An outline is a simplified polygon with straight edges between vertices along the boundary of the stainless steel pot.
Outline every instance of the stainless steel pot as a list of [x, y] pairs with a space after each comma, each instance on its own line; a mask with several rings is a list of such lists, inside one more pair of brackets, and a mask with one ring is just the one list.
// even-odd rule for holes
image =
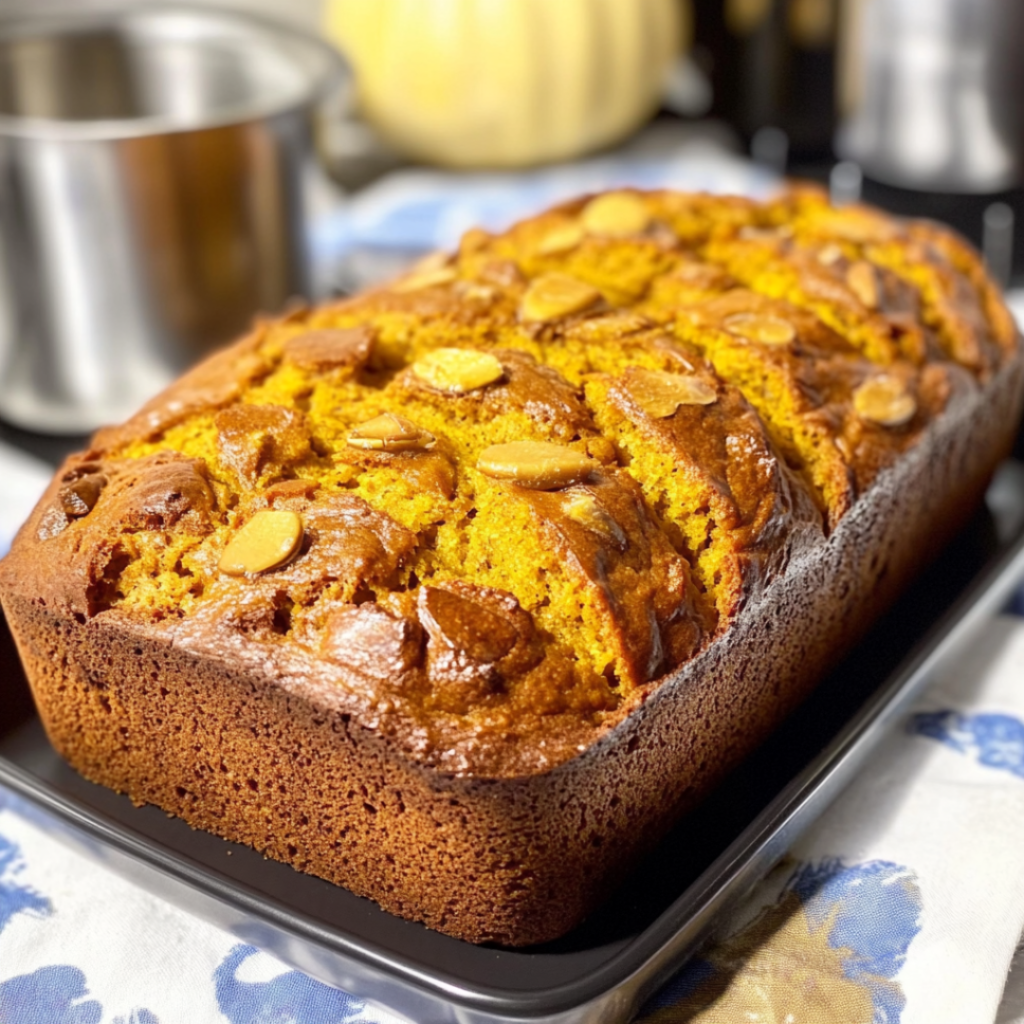
[[0, 418], [43, 432], [79, 432], [122, 418], [204, 352], [246, 329], [256, 310], [277, 311], [293, 295], [309, 295], [310, 284], [304, 227], [305, 194], [313, 163], [313, 113], [348, 82], [341, 58], [328, 45], [286, 27], [233, 13], [163, 5], [154, 7], [0, 21]]
[[948, 193], [979, 194], [998, 192], [1024, 183], [1024, 84], [1020, 48], [1024, 32], [1024, 4], [1018, 0], [846, 0], [850, 14], [844, 65], [846, 115], [836, 137], [836, 149], [844, 159], [858, 163], [871, 178], [899, 187]]

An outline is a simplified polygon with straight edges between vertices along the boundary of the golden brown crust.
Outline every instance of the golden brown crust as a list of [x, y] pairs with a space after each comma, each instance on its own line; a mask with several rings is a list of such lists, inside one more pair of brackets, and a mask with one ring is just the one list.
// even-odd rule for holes
[[[293, 311], [209, 360], [63, 467], [0, 568], [0, 592], [53, 742], [84, 774], [370, 896], [393, 910], [474, 941], [537, 942], [570, 928], [638, 851], [774, 724], [926, 557], [901, 537], [939, 538], [966, 514], [1011, 436], [1021, 397], [1020, 343], [999, 297], [970, 249], [932, 225], [906, 225], [859, 206], [833, 211], [817, 192], [797, 191], [768, 204], [719, 197], [623, 192], [612, 202], [572, 201], [496, 236], [471, 231], [454, 257], [433, 257], [395, 284], [322, 309]], [[302, 525], [279, 555], [224, 571], [224, 548], [248, 524], [286, 521]]]

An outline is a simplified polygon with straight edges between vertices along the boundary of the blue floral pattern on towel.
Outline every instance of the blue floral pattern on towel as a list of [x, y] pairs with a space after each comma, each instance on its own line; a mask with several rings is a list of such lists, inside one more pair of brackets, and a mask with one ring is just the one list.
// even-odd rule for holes
[[961, 753], [974, 757], [979, 764], [1024, 777], [1024, 722], [1014, 716], [998, 713], [964, 714], [948, 709], [915, 714], [908, 720], [907, 729], [909, 733], [932, 738]]
[[102, 1006], [97, 1000], [85, 998], [88, 994], [84, 972], [70, 965], [53, 965], [41, 968], [30, 974], [18, 976], [0, 983], [0, 1022], [15, 1024], [98, 1024], [102, 1016]]
[[0, 834], [0, 934], [18, 913], [28, 913], [40, 916], [50, 915], [52, 908], [49, 900], [29, 886], [20, 884], [16, 877], [25, 869], [19, 848], [5, 837]]
[[368, 1019], [363, 1017], [364, 1003], [341, 991], [316, 981], [297, 971], [289, 971], [267, 981], [247, 982], [237, 978], [238, 969], [244, 961], [259, 951], [254, 947], [240, 943], [234, 947], [216, 969], [213, 976], [218, 1006], [230, 1024], [354, 1024]]
[[[101, 1002], [90, 998], [85, 973], [77, 967], [65, 964], [55, 964], [42, 967], [31, 973], [19, 975], [0, 981], [0, 1024], [99, 1024], [103, 1014]], [[0, 934], [21, 914], [42, 918], [52, 917], [54, 910], [51, 899], [19, 880], [25, 866], [19, 847], [0, 833]], [[132, 1010], [128, 1018], [116, 1017], [112, 1024], [160, 1024], [158, 1018], [148, 1009]]]
[[849, 866], [836, 858], [801, 865], [792, 873], [776, 903], [763, 908], [755, 919], [692, 962], [645, 1007], [640, 1017], [648, 1024], [670, 1024], [674, 1021], [713, 1024], [727, 1020], [853, 1020], [884, 1024], [898, 1024], [906, 999], [895, 979], [920, 928], [921, 896], [914, 874], [898, 864], [875, 860]]

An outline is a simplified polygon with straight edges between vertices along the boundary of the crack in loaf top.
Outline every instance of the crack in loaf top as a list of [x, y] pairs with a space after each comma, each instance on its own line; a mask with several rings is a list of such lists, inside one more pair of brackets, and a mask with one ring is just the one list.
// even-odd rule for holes
[[355, 298], [260, 323], [250, 336], [195, 369], [123, 426], [100, 431], [90, 452], [70, 460], [54, 498], [32, 524], [46, 563], [44, 593], [80, 618], [123, 622], [199, 653], [242, 663], [390, 738], [417, 759], [453, 772], [512, 774], [543, 769], [582, 749], [673, 670], [718, 638], [795, 556], [820, 544], [877, 476], [914, 442], [957, 392], [974, 390], [1017, 351], [1014, 325], [971, 249], [929, 224], [902, 224], [864, 207], [831, 208], [817, 192], [795, 191], [764, 205], [737, 198], [623, 191], [568, 203], [496, 235], [471, 230], [455, 254], [430, 256], [399, 281]]

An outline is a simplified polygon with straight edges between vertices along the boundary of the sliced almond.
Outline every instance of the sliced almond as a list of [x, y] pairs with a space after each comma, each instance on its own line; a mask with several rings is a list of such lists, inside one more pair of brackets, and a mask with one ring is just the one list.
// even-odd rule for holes
[[662, 221], [654, 220], [648, 227], [645, 232], [646, 236], [663, 248], [674, 249], [679, 246], [679, 239], [675, 232], [670, 225]]
[[570, 251], [580, 244], [585, 236], [584, 230], [580, 223], [573, 221], [555, 227], [542, 238], [537, 247], [537, 252], [542, 255], [553, 255]]
[[526, 284], [526, 278], [516, 262], [510, 259], [491, 259], [480, 268], [478, 275], [483, 282], [495, 285], [500, 289], [511, 289]]
[[585, 311], [598, 303], [602, 297], [600, 292], [592, 286], [572, 276], [561, 273], [549, 273], [534, 279], [526, 290], [520, 305], [520, 316], [523, 321], [543, 322]]
[[457, 279], [457, 271], [452, 267], [440, 267], [421, 271], [416, 271], [398, 281], [392, 286], [392, 290], [397, 293], [408, 293], [450, 283]]
[[642, 233], [648, 226], [651, 220], [651, 216], [646, 204], [640, 197], [628, 192], [611, 192], [599, 196], [589, 202], [584, 208], [581, 214], [581, 222], [584, 229], [591, 234], [618, 237], [628, 237]]
[[862, 304], [869, 309], [877, 309], [879, 304], [879, 293], [877, 273], [874, 267], [866, 261], [857, 261], [850, 266], [846, 273], [846, 282], [848, 286]]
[[792, 324], [787, 321], [777, 317], [751, 313], [739, 313], [725, 319], [725, 326], [730, 333], [758, 343], [773, 345], [787, 345], [795, 339], [796, 331]]
[[706, 284], [725, 279], [722, 270], [704, 263], [694, 262], [683, 262], [671, 273], [671, 277], [688, 283]]
[[390, 452], [411, 451], [426, 451], [435, 444], [435, 437], [406, 418], [394, 413], [388, 412], [374, 418], [353, 429], [347, 439], [349, 445], [357, 448]]
[[814, 229], [824, 235], [830, 235], [840, 240], [861, 244], [888, 241], [899, 235], [901, 231], [896, 222], [888, 216], [860, 207], [846, 207], [842, 209], [823, 209], [814, 214]]
[[233, 576], [252, 575], [282, 566], [292, 559], [300, 548], [303, 536], [303, 521], [295, 511], [274, 509], [258, 511], [233, 537], [224, 549], [219, 564], [220, 571]]
[[567, 494], [563, 506], [566, 516], [586, 529], [613, 543], [620, 550], [627, 546], [627, 539], [625, 533], [613, 517], [599, 504], [594, 496], [586, 491], [574, 491]]
[[452, 260], [451, 254], [443, 250], [436, 250], [428, 253], [417, 261], [411, 268], [412, 272], [418, 274], [431, 272], [450, 267]]
[[[651, 339], [652, 347], [667, 355], [675, 365], [689, 374], [695, 373], [695, 366], [680, 347], [676, 338], [668, 334], [660, 334]], [[680, 372], [678, 369], [671, 372]]]
[[468, 349], [440, 348], [428, 353], [411, 365], [413, 374], [431, 387], [448, 394], [458, 395], [467, 393], [499, 380], [504, 374], [502, 364], [491, 354]]
[[853, 395], [853, 403], [855, 411], [862, 419], [887, 427], [897, 427], [909, 422], [913, 417], [917, 408], [917, 403], [902, 381], [895, 377], [887, 375], [878, 375], [867, 380], [856, 389]]
[[621, 338], [655, 326], [650, 320], [639, 314], [621, 310], [604, 313], [577, 321], [566, 327], [565, 336], [588, 341], [596, 341]]
[[631, 397], [646, 413], [656, 418], [665, 418], [673, 416], [681, 405], [710, 405], [718, 399], [714, 388], [704, 381], [696, 377], [654, 370], [633, 368], [625, 380]]
[[496, 297], [497, 293], [495, 289], [487, 285], [470, 282], [465, 282], [460, 288], [460, 293], [463, 297], [472, 301], [487, 302], [493, 301]]
[[844, 253], [841, 247], [834, 243], [828, 243], [819, 250], [817, 254], [817, 260], [823, 265], [830, 266], [838, 262], [843, 259]]
[[528, 489], [553, 490], [581, 482], [596, 468], [596, 463], [586, 456], [565, 446], [548, 442], [522, 441], [490, 446], [481, 453], [476, 467], [486, 475], [496, 479], [512, 481]]

